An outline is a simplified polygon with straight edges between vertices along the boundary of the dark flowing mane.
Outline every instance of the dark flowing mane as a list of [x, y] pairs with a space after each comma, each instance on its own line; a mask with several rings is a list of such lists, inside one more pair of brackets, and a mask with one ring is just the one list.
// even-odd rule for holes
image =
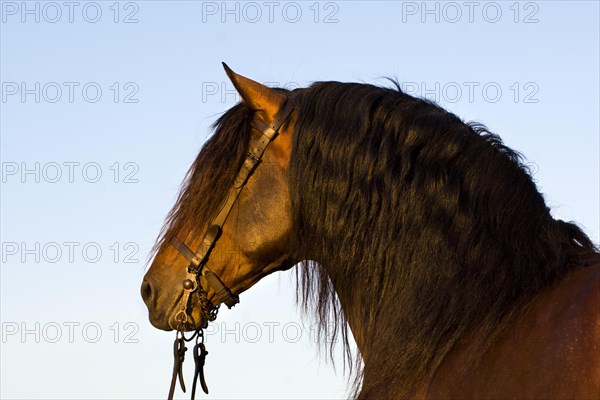
[[446, 355], [462, 338], [475, 332], [482, 352], [526, 304], [538, 293], [553, 284], [597, 249], [590, 240], [575, 224], [553, 219], [519, 154], [510, 149], [482, 125], [468, 124], [431, 102], [406, 95], [402, 91], [355, 83], [321, 82], [299, 91], [296, 97], [299, 117], [296, 125], [289, 179], [298, 256], [315, 262], [304, 262], [299, 271], [299, 295], [306, 309], [314, 309], [324, 335], [341, 338], [347, 350], [347, 318], [363, 321], [363, 333], [370, 340], [362, 351], [373, 371], [359, 371], [357, 385], [362, 380], [362, 397], [368, 397], [377, 385], [380, 398], [403, 398], [412, 395], [418, 384], [431, 377]]
[[[199, 224], [209, 222], [222, 207], [229, 189], [239, 171], [248, 151], [251, 134], [251, 127], [250, 122], [254, 115], [254, 111], [244, 103], [240, 102], [219, 117], [211, 127], [214, 133], [203, 145], [196, 159], [190, 167], [180, 188], [177, 200], [167, 216], [156, 242], [149, 256], [150, 259], [157, 254], [160, 248], [174, 236], [178, 236], [182, 240], [195, 238], [203, 234], [206, 227]], [[287, 94], [291, 91], [281, 88], [273, 88], [278, 92]]]

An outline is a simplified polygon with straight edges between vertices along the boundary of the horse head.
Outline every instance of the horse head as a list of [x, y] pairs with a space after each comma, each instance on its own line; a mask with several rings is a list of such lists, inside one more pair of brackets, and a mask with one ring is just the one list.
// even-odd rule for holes
[[[243, 101], [223, 116], [216, 125], [216, 133], [203, 148], [190, 170], [177, 202], [172, 211], [156, 248], [156, 255], [142, 282], [141, 293], [148, 308], [151, 323], [157, 328], [165, 330], [177, 329], [194, 330], [205, 325], [222, 302], [232, 307], [238, 295], [272, 272], [290, 268], [293, 264], [289, 252], [291, 220], [287, 173], [291, 151], [291, 139], [294, 121], [293, 110], [289, 94], [282, 90], [275, 90], [235, 73], [224, 64], [227, 73]], [[209, 249], [197, 257], [199, 280], [195, 282], [189, 270], [190, 262], [203, 249], [210, 234], [213, 241]], [[285, 106], [287, 114], [276, 131], [268, 127], [277, 119]], [[189, 298], [182, 297], [189, 291]], [[218, 224], [210, 223], [218, 218]]]

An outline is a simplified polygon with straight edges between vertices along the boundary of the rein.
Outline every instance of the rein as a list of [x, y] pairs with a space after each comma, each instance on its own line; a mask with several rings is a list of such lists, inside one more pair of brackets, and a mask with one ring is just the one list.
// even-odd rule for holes
[[[294, 108], [293, 100], [288, 98], [272, 122], [268, 125], [258, 119], [252, 121], [251, 126], [263, 134], [255, 144], [251, 144], [246, 158], [229, 192], [226, 200], [219, 214], [214, 218], [204, 236], [199, 249], [195, 252], [175, 236], [170, 240], [170, 244], [182, 254], [189, 262], [185, 278], [182, 283], [183, 291], [178, 312], [175, 316], [176, 325], [176, 338], [174, 342], [174, 364], [168, 400], [173, 400], [176, 383], [178, 379], [182, 390], [186, 392], [182, 370], [186, 349], [185, 343], [195, 339], [194, 353], [195, 371], [192, 388], [191, 399], [194, 400], [197, 380], [200, 380], [203, 391], [208, 395], [208, 388], [205, 381], [203, 368], [207, 352], [204, 343], [204, 330], [210, 322], [216, 319], [220, 304], [225, 303], [229, 309], [239, 302], [238, 296], [232, 292], [206, 264], [212, 251], [222, 232], [222, 228], [246, 183], [258, 166], [267, 147], [277, 136], [281, 127], [290, 116]], [[201, 324], [190, 338], [185, 338], [185, 327], [191, 318], [190, 314], [194, 307], [190, 302], [191, 293], [197, 293], [201, 309]], [[208, 290], [203, 287], [214, 289], [215, 296], [212, 302], [207, 299]], [[207, 285], [202, 285], [203, 280]]]

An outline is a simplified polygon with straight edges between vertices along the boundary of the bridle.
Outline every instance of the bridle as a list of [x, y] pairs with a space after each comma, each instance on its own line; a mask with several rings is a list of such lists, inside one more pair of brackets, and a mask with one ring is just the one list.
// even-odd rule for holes
[[[255, 143], [251, 143], [246, 158], [229, 191], [225, 202], [219, 213], [211, 222], [202, 240], [199, 249], [195, 252], [175, 236], [168, 242], [183, 255], [189, 262], [185, 278], [182, 283], [183, 293], [180, 302], [179, 310], [175, 316], [176, 325], [176, 338], [174, 344], [174, 355], [175, 361], [168, 400], [172, 400], [176, 382], [178, 377], [182, 391], [186, 391], [182, 373], [182, 368], [186, 349], [185, 344], [195, 338], [194, 357], [196, 368], [193, 383], [191, 398], [195, 398], [196, 382], [200, 380], [203, 391], [208, 394], [208, 389], [204, 380], [203, 367], [207, 352], [204, 345], [204, 334], [203, 329], [207, 327], [209, 322], [215, 320], [221, 303], [225, 303], [229, 309], [239, 302], [238, 296], [231, 291], [207, 265], [209, 257], [222, 233], [223, 226], [248, 180], [260, 163], [263, 155], [269, 144], [279, 135], [279, 130], [288, 119], [295, 108], [293, 99], [287, 98], [272, 122], [268, 125], [256, 117], [251, 123], [252, 127], [262, 133], [260, 139]], [[189, 307], [190, 297], [197, 290], [200, 300], [202, 324], [189, 339], [184, 336], [185, 325], [190, 319], [190, 314], [193, 307]], [[202, 281], [216, 292], [212, 302], [207, 299], [207, 290], [203, 287]]]

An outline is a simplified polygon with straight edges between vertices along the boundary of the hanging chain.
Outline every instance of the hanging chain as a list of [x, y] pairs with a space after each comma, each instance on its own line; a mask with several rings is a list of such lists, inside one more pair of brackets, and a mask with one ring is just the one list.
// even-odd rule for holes
[[[212, 304], [207, 297], [207, 292], [203, 289], [201, 285], [199, 285], [198, 289], [197, 289], [201, 315], [202, 320], [205, 321], [205, 325], [216, 320], [218, 312], [220, 305], [214, 306]], [[189, 308], [194, 309], [194, 305]], [[194, 300], [192, 297], [192, 303]]]

